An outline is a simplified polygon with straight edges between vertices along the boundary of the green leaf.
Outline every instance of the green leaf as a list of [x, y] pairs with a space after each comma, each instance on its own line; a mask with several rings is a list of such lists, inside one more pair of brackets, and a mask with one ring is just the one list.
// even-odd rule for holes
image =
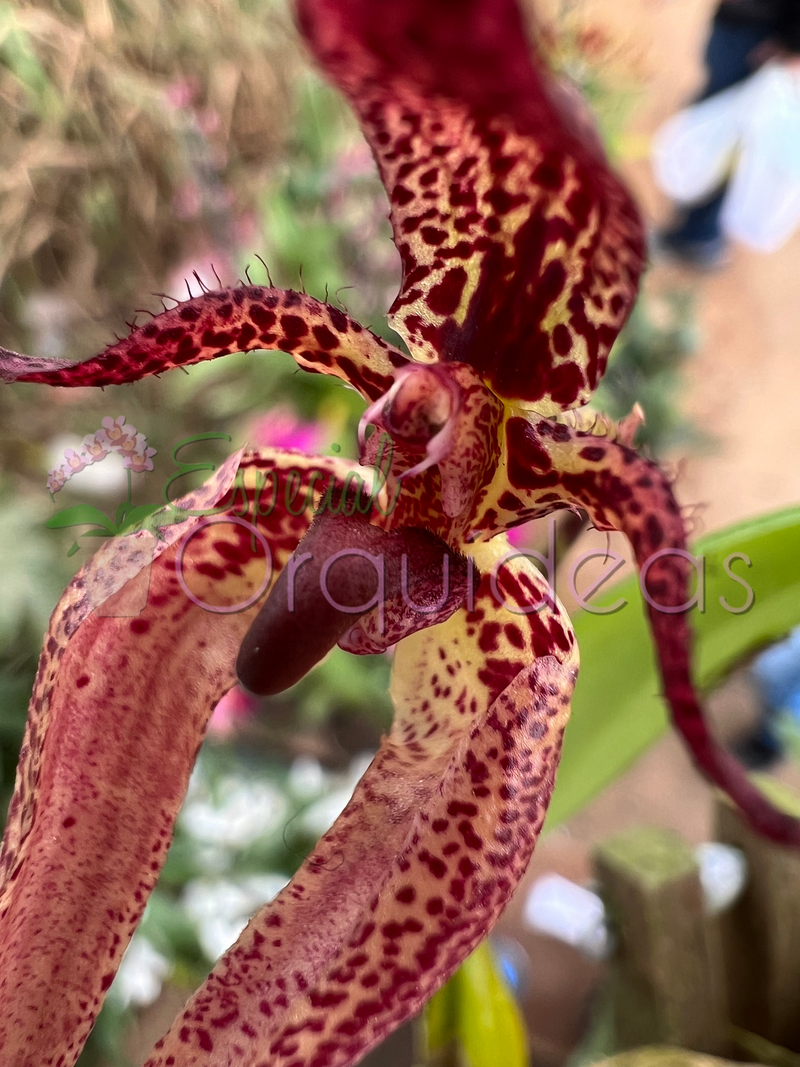
[[424, 1010], [423, 1043], [422, 1058], [424, 1063], [463, 1067], [496, 1067], [500, 1061], [504, 1067], [527, 1067], [529, 1061], [525, 1025], [516, 1002], [499, 970], [489, 943], [485, 940], [463, 964], [453, 977], [429, 1002]]
[[150, 505], [141, 505], [133, 507], [128, 507], [124, 514], [123, 521], [119, 520], [120, 532], [130, 530], [152, 515], [159, 511], [163, 511], [163, 505], [159, 503]]
[[118, 505], [115, 515], [115, 523], [117, 528], [120, 529], [124, 521], [129, 510], [133, 508], [131, 501], [127, 500]]
[[[622, 596], [629, 603], [613, 615], [579, 614], [574, 621], [581, 652], [581, 667], [573, 705], [573, 717], [565, 737], [564, 751], [547, 824], [548, 830], [571, 817], [668, 729], [668, 715], [655, 665], [654, 650], [636, 577], [619, 584], [596, 602], [601, 606], [613, 604]], [[731, 527], [701, 539], [692, 551], [706, 559], [705, 611], [693, 609], [690, 615], [695, 635], [696, 677], [701, 690], [707, 691], [736, 665], [758, 649], [782, 637], [800, 621], [800, 507], [794, 507]], [[742, 608], [747, 601], [747, 590], [726, 572], [726, 559], [729, 571], [753, 589], [754, 601], [749, 610], [737, 615], [726, 609], [719, 599], [724, 597], [731, 608]], [[752, 565], [730, 559], [737, 552], [745, 555]]]
[[115, 527], [112, 521], [99, 509], [90, 505], [81, 504], [66, 508], [50, 518], [45, 524], [48, 529], [60, 529], [85, 524], [99, 525], [105, 528], [111, 534], [115, 533]]

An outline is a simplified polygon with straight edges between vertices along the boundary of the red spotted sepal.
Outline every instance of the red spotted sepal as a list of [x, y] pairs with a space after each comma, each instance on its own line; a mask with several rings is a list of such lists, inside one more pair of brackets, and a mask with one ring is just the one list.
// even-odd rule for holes
[[800, 820], [775, 807], [747, 776], [745, 768], [711, 736], [693, 681], [689, 612], [694, 602], [690, 589], [693, 557], [689, 554], [684, 521], [668, 478], [656, 463], [639, 455], [629, 443], [638, 417], [621, 426], [621, 436], [591, 434], [562, 423], [510, 415], [504, 427], [503, 458], [500, 469], [475, 518], [475, 530], [485, 537], [566, 506], [584, 509], [599, 530], [619, 530], [629, 538], [640, 573], [666, 701], [674, 723], [700, 769], [736, 803], [755, 830], [782, 844], [800, 846]]
[[416, 359], [469, 362], [501, 398], [528, 402], [545, 415], [585, 403], [604, 372], [608, 353], [632, 306], [644, 260], [643, 226], [630, 195], [609, 169], [578, 98], [553, 80], [527, 39], [516, 0], [299, 0], [300, 24], [320, 63], [352, 101], [377, 160], [390, 199], [395, 241], [403, 261], [403, 284], [391, 317]]
[[523, 614], [531, 598], [547, 600], [543, 580], [527, 561], [516, 560], [496, 570], [496, 592], [488, 575], [501, 559], [505, 544], [479, 547], [475, 565], [487, 574], [468, 604], [438, 626], [409, 637], [397, 647], [391, 692], [395, 706], [395, 723], [346, 809], [276, 900], [260, 910], [147, 1060], [146, 1067], [214, 1067], [223, 1064], [280, 1067], [348, 1067], [418, 1010], [492, 927], [525, 870], [542, 825], [553, 787], [577, 666], [577, 653], [569, 622], [555, 603], [541, 613]]
[[[177, 503], [192, 517], [164, 513], [160, 540], [145, 530], [107, 542], [74, 579], [53, 614], [41, 657], [0, 858], [0, 1062], [17, 1067], [70, 1067], [79, 1055], [165, 859], [173, 827], [211, 710], [233, 683], [237, 651], [263, 597], [308, 528], [317, 494], [331, 481], [340, 490], [353, 469], [342, 461], [273, 452], [234, 455], [205, 486]], [[277, 508], [256, 507], [266, 484], [292, 485], [293, 509], [285, 508], [281, 491]]]
[[251, 285], [209, 292], [180, 303], [133, 330], [129, 336], [107, 347], [102, 354], [81, 363], [31, 358], [0, 348], [0, 380], [29, 382], [68, 387], [103, 386], [130, 382], [180, 366], [185, 367], [235, 352], [278, 350], [292, 354], [302, 369], [339, 377], [357, 389], [368, 400], [376, 399], [391, 387], [393, 372], [407, 363], [407, 357], [340, 310], [303, 293]]

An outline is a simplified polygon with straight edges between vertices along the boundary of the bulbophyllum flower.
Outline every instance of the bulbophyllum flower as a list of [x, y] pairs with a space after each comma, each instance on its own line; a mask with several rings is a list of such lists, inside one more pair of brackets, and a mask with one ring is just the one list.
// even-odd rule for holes
[[[561, 507], [583, 508], [600, 530], [624, 530], [647, 577], [651, 620], [667, 701], [701, 768], [740, 804], [753, 825], [780, 841], [799, 843], [798, 823], [773, 809], [709, 737], [691, 680], [684, 525], [667, 478], [622, 435], [588, 433], [570, 412], [588, 401], [635, 297], [644, 254], [642, 224], [627, 191], [610, 171], [583, 111], [530, 52], [515, 0], [299, 0], [300, 24], [313, 53], [356, 109], [386, 185], [404, 279], [389, 319], [410, 348], [410, 359], [335, 308], [302, 293], [250, 286], [208, 293], [165, 312], [86, 363], [66, 365], [0, 351], [0, 374], [8, 379], [64, 386], [113, 385], [242, 350], [291, 351], [300, 367], [344, 379], [366, 399], [361, 460], [378, 473], [371, 484], [359, 465], [268, 449], [235, 455], [165, 523], [156, 546], [146, 530], [107, 543], [74, 580], [54, 614], [42, 656], [0, 862], [0, 1046], [3, 1061], [24, 1067], [74, 1064], [160, 870], [208, 716], [237, 679], [265, 694], [293, 683], [335, 644], [359, 655], [397, 645], [391, 689], [396, 721], [345, 810], [277, 899], [260, 910], [147, 1060], [149, 1067], [324, 1067], [351, 1064], [420, 1006], [492, 927], [528, 864], [552, 791], [578, 660], [570, 621], [529, 560], [510, 552], [505, 530]], [[133, 607], [146, 566], [152, 557], [146, 605]]]

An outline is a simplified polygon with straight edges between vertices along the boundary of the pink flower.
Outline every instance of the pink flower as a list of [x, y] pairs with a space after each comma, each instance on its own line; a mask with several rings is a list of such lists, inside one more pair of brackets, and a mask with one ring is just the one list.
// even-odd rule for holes
[[126, 439], [117, 450], [123, 455], [123, 466], [137, 473], [154, 470], [151, 456], [157, 455], [157, 450], [153, 448], [148, 448], [145, 436], [139, 432], [134, 439]]
[[129, 456], [135, 454], [142, 454], [146, 449], [146, 439], [143, 434], [137, 434], [132, 437], [127, 437], [121, 440], [115, 450], [124, 456]]
[[191, 108], [199, 92], [199, 85], [195, 77], [185, 77], [178, 79], [167, 86], [164, 95], [169, 106], [176, 110], [183, 110]]
[[47, 485], [50, 492], [55, 493], [59, 491], [66, 483], [68, 479], [68, 475], [64, 471], [62, 467], [56, 467], [49, 471]]
[[[81, 454], [87, 457], [87, 464], [99, 462], [106, 458], [111, 452], [110, 446], [105, 438], [105, 432], [101, 430], [97, 434], [84, 436], [81, 452]], [[104, 434], [103, 439], [98, 435]]]
[[226, 251], [213, 245], [199, 250], [182, 261], [169, 277], [167, 288], [167, 293], [183, 293], [188, 292], [191, 297], [199, 297], [206, 291], [219, 288], [221, 284], [218, 279], [231, 275], [235, 275], [236, 269], [230, 256]]
[[92, 462], [84, 452], [78, 453], [73, 449], [66, 449], [64, 454], [65, 462], [62, 468], [67, 474], [67, 478], [82, 471], [88, 464]]
[[220, 699], [213, 712], [208, 727], [208, 733], [219, 739], [223, 739], [231, 735], [243, 721], [253, 716], [257, 710], [258, 702], [256, 698], [247, 693], [238, 686], [235, 686]]
[[319, 423], [302, 421], [290, 407], [278, 407], [258, 419], [253, 426], [250, 435], [256, 447], [270, 447], [308, 452], [316, 452], [322, 447], [324, 430]]
[[147, 471], [152, 471], [154, 467], [151, 457], [156, 454], [156, 450], [152, 448], [148, 448], [143, 452], [133, 452], [125, 455], [123, 462], [123, 466], [135, 473], [141, 473]]
[[137, 433], [136, 428], [129, 424], [126, 424], [124, 416], [120, 416], [115, 420], [110, 417], [105, 417], [102, 421], [102, 429], [97, 431], [96, 439], [103, 444], [114, 450], [121, 450], [125, 442], [135, 440]]

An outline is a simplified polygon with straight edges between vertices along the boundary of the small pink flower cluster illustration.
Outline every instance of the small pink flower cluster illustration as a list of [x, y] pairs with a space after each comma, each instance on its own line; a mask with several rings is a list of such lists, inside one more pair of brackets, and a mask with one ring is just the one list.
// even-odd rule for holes
[[136, 474], [154, 470], [152, 459], [157, 453], [155, 449], [148, 447], [145, 436], [137, 432], [135, 427], [126, 423], [124, 415], [114, 419], [110, 416], [102, 419], [102, 427], [93, 434], [85, 437], [79, 451], [67, 449], [64, 454], [64, 463], [50, 470], [47, 485], [52, 495], [58, 492], [71, 477], [93, 464], [100, 462], [113, 452], [123, 455], [123, 466]]

